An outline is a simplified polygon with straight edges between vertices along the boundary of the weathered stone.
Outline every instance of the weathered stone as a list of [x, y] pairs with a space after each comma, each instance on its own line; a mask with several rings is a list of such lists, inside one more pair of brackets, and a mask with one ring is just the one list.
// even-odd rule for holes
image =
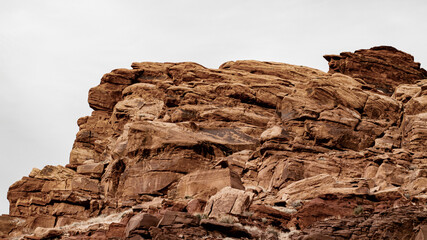
[[320, 195], [329, 194], [352, 195], [364, 195], [369, 194], [369, 187], [365, 179], [348, 179], [344, 181], [340, 181], [333, 177], [329, 175], [325, 174], [321, 174], [316, 176], [297, 181], [287, 186], [279, 191], [277, 195], [282, 197], [281, 199], [291, 203], [296, 200], [301, 200], [314, 199]]
[[106, 235], [107, 239], [121, 239], [125, 238], [126, 228], [127, 225], [122, 223], [111, 223], [109, 226], [108, 231]]
[[[55, 227], [61, 227], [72, 224], [72, 223], [80, 221], [80, 220], [77, 219], [69, 216], [58, 216], [57, 219]], [[79, 214], [74, 214], [76, 215], [72, 215], [75, 216]]]
[[426, 240], [427, 238], [427, 225], [423, 225], [419, 227], [419, 231], [415, 238], [415, 240]]
[[402, 139], [402, 146], [410, 150], [415, 152], [420, 151], [424, 151], [424, 147], [426, 146], [427, 140], [427, 113], [422, 113], [415, 115], [405, 115], [403, 120], [402, 127], [403, 134]]
[[154, 172], [150, 173], [146, 173], [141, 176], [129, 177], [124, 184], [123, 189], [123, 196], [134, 196], [140, 194], [157, 194], [179, 178], [181, 174], [170, 172]]
[[263, 219], [267, 222], [269, 220], [276, 225], [281, 225], [283, 228], [287, 224], [290, 219], [291, 221], [292, 215], [289, 213], [287, 213], [276, 209], [270, 206], [269, 206], [262, 204], [252, 204], [249, 210], [249, 212], [254, 212], [251, 216], [251, 218], [263, 221]]
[[157, 226], [159, 222], [158, 218], [152, 215], [145, 213], [141, 213], [132, 217], [129, 221], [126, 227], [125, 232], [125, 237], [129, 237], [129, 236], [131, 232], [137, 229], [148, 229], [148, 228], [153, 226]]
[[37, 227], [34, 231], [32, 240], [33, 239], [52, 239], [60, 237], [62, 234], [63, 236], [63, 231], [56, 229], [47, 228]]
[[75, 148], [71, 150], [70, 157], [70, 164], [77, 165], [83, 164], [85, 161], [94, 159], [96, 153], [93, 150], [81, 148]]
[[96, 194], [99, 193], [99, 181], [85, 177], [76, 177], [71, 180], [71, 188], [74, 190], [81, 190], [91, 192]]
[[0, 218], [0, 237], [7, 237], [12, 230], [17, 227], [18, 224], [17, 224], [20, 219], [19, 218], [15, 218], [7, 215], [1, 215]]
[[193, 199], [189, 201], [186, 207], [187, 212], [191, 214], [198, 213], [202, 213], [204, 210], [206, 205], [206, 201], [199, 199]]
[[268, 129], [261, 134], [260, 139], [261, 142], [264, 142], [268, 140], [274, 139], [285, 140], [285, 141], [289, 139], [290, 137], [285, 131], [282, 127], [278, 126], [274, 126], [274, 127]]
[[56, 217], [54, 216], [42, 215], [38, 215], [40, 216], [32, 217], [28, 217], [26, 222], [29, 229], [33, 230], [37, 228], [37, 227], [46, 228], [53, 228], [55, 225]]
[[373, 85], [379, 90], [391, 95], [398, 84], [409, 83], [414, 83], [415, 80], [427, 78], [427, 71], [420, 67], [420, 64], [415, 62], [413, 56], [407, 54], [392, 47], [386, 46], [381, 46], [368, 49], [359, 50], [352, 53], [344, 52], [339, 55], [325, 55], [324, 57], [329, 63], [329, 73], [339, 72], [353, 77], [362, 79], [366, 82]]
[[57, 166], [51, 166], [49, 165], [45, 167], [42, 170], [37, 172], [37, 174], [34, 174], [34, 178], [38, 179], [49, 180], [65, 180], [74, 177], [76, 174], [76, 172], [68, 168], [59, 165]]
[[240, 189], [244, 189], [240, 179], [237, 174], [233, 172], [229, 169], [213, 169], [215, 170], [202, 171], [198, 171], [187, 175], [181, 178], [178, 184], [177, 189], [177, 195], [182, 198], [187, 197], [185, 196], [199, 197], [202, 199], [206, 199], [214, 194], [223, 188], [228, 186], [233, 188]]
[[85, 209], [83, 206], [73, 205], [65, 203], [55, 203], [53, 206], [53, 212], [52, 214], [56, 216], [65, 215], [77, 215], [83, 212]]
[[236, 224], [226, 223], [216, 222], [218, 221], [207, 219], [203, 219], [200, 223], [203, 227], [211, 231], [217, 231], [222, 233], [227, 236], [231, 237], [242, 238], [250, 238], [252, 237], [250, 233], [245, 229], [241, 226]]
[[111, 111], [116, 103], [120, 100], [122, 91], [125, 87], [125, 85], [118, 85], [109, 83], [105, 83], [91, 89], [90, 88], [88, 101], [91, 108], [95, 110], [104, 110], [108, 111], [109, 110]]
[[[418, 232], [419, 226], [425, 225], [425, 220], [426, 215], [425, 211], [420, 211], [420, 206], [407, 206], [405, 207], [393, 208], [370, 215], [369, 217], [365, 216], [350, 216], [343, 218], [336, 218], [317, 222], [309, 226], [299, 233], [293, 235], [291, 239], [316, 239], [315, 236], [322, 236], [322, 239], [347, 239], [350, 237], [342, 236], [343, 233], [351, 234], [351, 239], [406, 239], [414, 239]], [[416, 230], [414, 232], [414, 226]]]
[[218, 192], [210, 198], [206, 205], [204, 212], [207, 216], [214, 217], [218, 217], [225, 214], [241, 214], [248, 209], [251, 203], [254, 194], [252, 192], [248, 192], [230, 187], [225, 187]]
[[89, 175], [89, 176], [97, 178], [101, 177], [102, 174], [104, 169], [104, 164], [100, 163], [90, 163], [92, 164], [87, 164], [81, 165], [77, 167], [77, 173], [85, 175]]
[[194, 226], [198, 224], [199, 220], [198, 218], [190, 214], [185, 212], [168, 211], [167, 210], [158, 224], [159, 227], [164, 226], [170, 226], [177, 225], [181, 226], [194, 225]]
[[396, 166], [395, 164], [388, 163], [384, 163], [380, 165], [374, 178], [378, 185], [382, 181], [386, 181], [387, 183], [399, 186], [403, 185], [405, 181], [408, 176], [407, 171], [404, 167], [400, 166]]

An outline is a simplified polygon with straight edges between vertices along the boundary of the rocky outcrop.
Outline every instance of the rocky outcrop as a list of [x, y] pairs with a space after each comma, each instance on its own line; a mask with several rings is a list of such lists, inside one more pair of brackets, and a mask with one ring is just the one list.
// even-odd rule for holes
[[[0, 218], [2, 236], [10, 238], [24, 236], [28, 239], [85, 239], [89, 237], [103, 239], [188, 239], [236, 237], [259, 239], [314, 239], [320, 236], [328, 236], [332, 239], [414, 238], [422, 235], [426, 224], [424, 205], [427, 201], [427, 83], [425, 71], [407, 54], [390, 47], [377, 47], [336, 56], [325, 56], [331, 66], [329, 73], [306, 67], [271, 62], [245, 61], [226, 62], [217, 69], [209, 69], [195, 63], [133, 63], [131, 69], [118, 69], [104, 75], [100, 84], [89, 91], [89, 105], [93, 110], [92, 115], [78, 119], [79, 130], [67, 166], [47, 166], [40, 170], [36, 169], [9, 188], [10, 213]], [[399, 220], [404, 224], [393, 224]]]
[[[361, 79], [373, 88], [386, 94], [391, 95], [397, 86], [401, 84], [409, 83], [413, 84], [417, 80], [427, 78], [427, 71], [420, 67], [420, 63], [414, 62], [414, 57], [393, 47], [387, 46], [380, 46], [367, 49], [358, 50], [353, 53], [349, 52], [343, 52], [338, 55], [325, 55], [324, 58], [329, 62], [329, 73], [340, 73], [348, 75], [356, 79]], [[369, 88], [369, 86], [364, 87]]]

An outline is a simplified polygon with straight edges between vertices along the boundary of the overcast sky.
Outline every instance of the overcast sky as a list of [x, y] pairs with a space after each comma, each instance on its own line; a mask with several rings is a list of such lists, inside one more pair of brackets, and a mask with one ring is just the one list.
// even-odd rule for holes
[[98, 84], [103, 74], [117, 68], [129, 68], [132, 62], [143, 61], [193, 61], [210, 68], [216, 68], [225, 61], [243, 59], [274, 61], [308, 66], [327, 71], [328, 67], [322, 55], [367, 48], [378, 45], [391, 45], [415, 56], [416, 61], [427, 64], [427, 1], [321, 0], [258, 0], [186, 0], [154, 1], [132, 0], [74, 0], [70, 1], [54, 0], [0, 0], [0, 162], [0, 213], [8, 213], [7, 189], [14, 182], [29, 174], [33, 167], [41, 168], [46, 165], [66, 165], [78, 127], [76, 122], [79, 117], [89, 115], [91, 111], [87, 103], [88, 89]]

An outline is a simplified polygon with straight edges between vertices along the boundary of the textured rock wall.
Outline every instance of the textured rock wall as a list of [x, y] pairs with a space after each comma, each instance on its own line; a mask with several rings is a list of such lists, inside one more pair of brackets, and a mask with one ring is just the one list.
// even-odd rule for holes
[[[132, 63], [132, 69], [118, 69], [104, 75], [100, 84], [89, 91], [89, 105], [93, 110], [92, 115], [78, 119], [79, 128], [68, 165], [35, 169], [29, 174], [9, 188], [10, 214], [0, 218], [3, 223], [0, 232], [9, 237], [33, 233], [33, 239], [61, 238], [66, 239], [82, 239], [97, 236], [103, 239], [143, 238], [172, 239], [180, 238], [195, 239], [205, 236], [215, 239], [228, 236], [266, 239], [329, 236], [333, 239], [413, 238], [427, 222], [424, 210], [427, 196], [427, 88], [426, 71], [407, 54], [390, 47], [376, 47], [371, 49], [325, 56], [330, 66], [329, 73], [306, 67], [270, 62], [248, 61], [225, 62], [217, 69], [208, 69], [195, 63]], [[404, 219], [402, 224], [383, 224]]]
[[391, 95], [399, 84], [411, 83], [415, 83], [416, 80], [427, 78], [427, 71], [420, 67], [420, 63], [414, 62], [414, 57], [408, 54], [389, 46], [380, 46], [369, 49], [364, 49], [353, 52], [344, 52], [339, 55], [325, 55], [324, 58], [329, 62], [329, 73], [342, 73], [350, 76], [354, 78], [358, 78], [364, 81], [372, 87], [389, 95]]

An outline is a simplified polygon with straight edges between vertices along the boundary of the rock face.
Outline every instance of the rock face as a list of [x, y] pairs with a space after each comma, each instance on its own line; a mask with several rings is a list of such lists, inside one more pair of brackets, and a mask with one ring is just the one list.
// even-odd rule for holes
[[416, 80], [427, 78], [427, 71], [420, 67], [420, 63], [414, 62], [414, 57], [408, 54], [389, 46], [380, 46], [369, 49], [364, 49], [353, 52], [343, 52], [339, 55], [325, 55], [324, 57], [329, 63], [330, 68], [329, 73], [340, 73], [348, 75], [354, 78], [358, 78], [375, 87], [374, 88], [383, 92], [389, 95], [393, 93], [396, 87], [401, 84], [410, 83], [415, 83]]
[[329, 73], [306, 67], [270, 62], [248, 61], [225, 62], [217, 69], [208, 69], [195, 63], [132, 63], [132, 69], [118, 69], [104, 75], [100, 84], [89, 91], [89, 105], [93, 110], [92, 115], [78, 119], [79, 130], [67, 166], [47, 166], [40, 170], [36, 169], [9, 188], [10, 213], [0, 217], [0, 237], [12, 238], [24, 236], [28, 239], [85, 239], [89, 238], [110, 239], [188, 239], [236, 237], [259, 239], [325, 239], [412, 239], [425, 236], [427, 192], [427, 88], [426, 71], [413, 61], [413, 57], [391, 47], [376, 47], [371, 49], [325, 56], [330, 66]]

